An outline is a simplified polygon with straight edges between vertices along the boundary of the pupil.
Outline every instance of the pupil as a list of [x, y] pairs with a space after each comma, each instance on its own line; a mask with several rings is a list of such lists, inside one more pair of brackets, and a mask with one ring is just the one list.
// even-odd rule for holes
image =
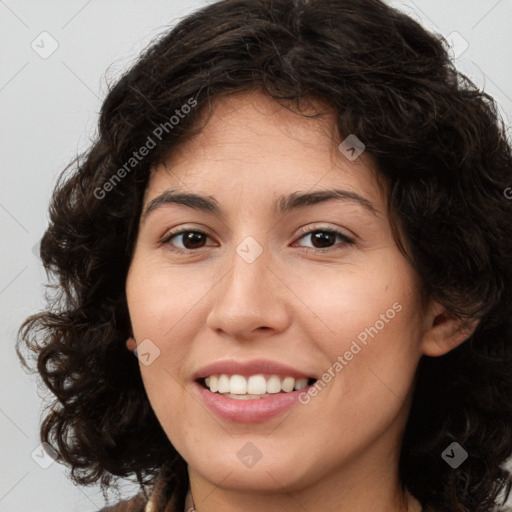
[[[329, 245], [329, 244], [334, 242], [334, 238], [336, 234], [323, 231], [319, 231], [314, 233], [313, 236], [313, 240], [320, 243], [320, 247], [324, 247]], [[315, 242], [314, 245], [316, 246]]]
[[[197, 248], [193, 245], [196, 243], [200, 243], [201, 241], [202, 234], [197, 232], [187, 232], [184, 237], [183, 242], [184, 246], [190, 249]], [[192, 246], [191, 248], [189, 245], [190, 243]]]

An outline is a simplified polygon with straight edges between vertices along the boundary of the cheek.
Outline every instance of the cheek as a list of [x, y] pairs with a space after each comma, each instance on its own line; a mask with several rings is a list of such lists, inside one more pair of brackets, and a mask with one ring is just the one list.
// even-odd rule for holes
[[349, 410], [356, 417], [367, 416], [368, 421], [376, 411], [396, 411], [396, 407], [409, 391], [421, 353], [420, 349], [422, 318], [418, 282], [411, 268], [406, 264], [397, 269], [397, 259], [394, 260], [394, 267], [383, 258], [380, 266], [374, 266], [375, 270], [363, 271], [357, 268], [345, 269], [338, 279], [307, 276], [299, 283], [307, 300], [309, 315], [300, 320], [301, 328], [308, 331], [310, 340], [314, 340], [317, 350], [324, 354], [325, 365], [323, 379], [329, 389], [329, 398], [332, 402], [332, 409], [339, 418], [345, 417]]
[[[184, 286], [184, 282], [180, 284], [180, 273], [167, 270], [157, 261], [136, 254], [127, 277], [126, 286], [126, 293], [132, 331], [137, 342], [141, 374], [151, 403], [163, 392], [172, 400], [179, 398], [179, 386], [176, 380], [180, 378], [179, 372], [186, 355], [187, 345], [179, 334], [187, 321], [188, 299], [193, 300], [201, 296], [193, 287]], [[151, 355], [144, 360], [144, 349]]]
[[194, 308], [200, 305], [201, 300], [211, 287], [211, 283], [201, 277], [201, 271], [192, 271], [188, 272], [182, 268], [172, 268], [160, 259], [142, 256], [133, 260], [127, 279], [126, 289], [130, 318], [136, 339], [143, 337], [154, 337], [161, 340], [174, 329], [179, 329], [189, 321], [187, 316], [194, 313]]
[[318, 334], [312, 338], [322, 343], [325, 350], [340, 350], [346, 348], [346, 342], [358, 338], [363, 342], [376, 336], [396, 338], [395, 346], [402, 341], [401, 332], [408, 339], [417, 326], [421, 325], [419, 311], [419, 292], [414, 274], [409, 265], [404, 265], [400, 258], [382, 256], [379, 262], [366, 265], [349, 265], [336, 269], [320, 267], [313, 272], [304, 272], [289, 281], [293, 283], [294, 291], [300, 300], [296, 301], [297, 309], [305, 315], [296, 315], [296, 319], [300, 324], [306, 317], [309, 329]]
[[[151, 406], [161, 425], [165, 425], [165, 430], [168, 437], [179, 441], [189, 429], [183, 422], [176, 422], [173, 418], [173, 411], [180, 410], [185, 421], [191, 416], [187, 411], [188, 404], [181, 381], [184, 363], [187, 357], [188, 345], [184, 338], [182, 330], [187, 321], [187, 312], [190, 308], [187, 303], [187, 296], [192, 300], [200, 294], [191, 287], [184, 286], [186, 282], [180, 282], [180, 272], [171, 273], [154, 259], [142, 257], [134, 258], [127, 277], [126, 288], [127, 301], [133, 334], [138, 343], [139, 365], [145, 389]], [[144, 343], [151, 354], [149, 364], [144, 364]], [[175, 290], [182, 290], [179, 294]]]

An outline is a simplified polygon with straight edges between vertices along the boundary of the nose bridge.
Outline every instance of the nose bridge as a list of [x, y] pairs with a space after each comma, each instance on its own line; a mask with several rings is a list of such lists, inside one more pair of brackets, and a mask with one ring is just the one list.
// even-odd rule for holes
[[268, 265], [270, 262], [268, 245], [264, 246], [251, 236], [246, 236], [235, 248], [235, 252], [231, 258], [232, 271], [229, 280], [229, 288], [226, 292], [233, 294], [236, 300], [245, 300], [245, 302], [256, 301], [260, 295], [268, 286], [268, 277], [267, 273], [270, 272]]
[[242, 336], [247, 335], [255, 329], [262, 327], [282, 329], [286, 322], [285, 309], [279, 299], [279, 282], [270, 268], [271, 260], [268, 244], [260, 244], [253, 236], [247, 236], [235, 247], [233, 253], [229, 259], [230, 271], [214, 296], [214, 301], [209, 315], [208, 322], [211, 328], [220, 329], [234, 336]]

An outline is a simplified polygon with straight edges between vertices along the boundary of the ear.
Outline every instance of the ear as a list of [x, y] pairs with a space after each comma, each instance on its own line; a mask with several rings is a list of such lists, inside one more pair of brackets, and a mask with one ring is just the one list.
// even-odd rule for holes
[[436, 357], [444, 355], [461, 344], [470, 337], [479, 323], [478, 318], [469, 324], [457, 318], [449, 313], [445, 307], [438, 303], [433, 301], [429, 307], [426, 317], [426, 322], [422, 340], [422, 353], [427, 356]]

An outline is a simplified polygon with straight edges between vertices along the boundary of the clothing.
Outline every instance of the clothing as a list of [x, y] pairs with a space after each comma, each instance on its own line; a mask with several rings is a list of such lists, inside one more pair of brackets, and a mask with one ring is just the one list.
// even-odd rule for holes
[[[103, 508], [98, 512], [188, 512], [192, 507], [192, 502], [190, 493], [190, 489], [187, 495], [186, 505], [184, 511], [178, 510], [178, 509], [172, 499], [171, 499], [164, 508], [153, 507], [152, 509], [145, 510], [148, 501], [140, 494], [137, 495], [129, 500], [123, 500], [112, 506]], [[507, 508], [502, 510], [505, 512], [512, 512], [512, 508]], [[156, 499], [158, 498], [158, 494], [151, 495]]]
[[[187, 493], [184, 510], [179, 510], [176, 503], [175, 496], [173, 496], [167, 501], [163, 498], [165, 483], [162, 479], [157, 479], [156, 483], [150, 491], [150, 499], [153, 504], [148, 504], [148, 500], [140, 493], [128, 500], [123, 500], [112, 506], [102, 508], [99, 512], [189, 512], [192, 508], [193, 501], [189, 488]], [[512, 508], [504, 508], [501, 512], [512, 512]], [[159, 503], [163, 501], [164, 503]]]
[[156, 483], [150, 491], [150, 500], [146, 499], [141, 492], [129, 499], [120, 501], [114, 505], [102, 508], [99, 512], [188, 512], [192, 507], [192, 499], [189, 488], [186, 498], [185, 507], [184, 511], [178, 509], [176, 502], [176, 497], [174, 494], [168, 501], [164, 497], [165, 480], [157, 479]]
[[142, 495], [138, 494], [138, 495], [128, 500], [123, 500], [114, 505], [102, 508], [99, 512], [143, 512], [146, 504], [146, 500]]

